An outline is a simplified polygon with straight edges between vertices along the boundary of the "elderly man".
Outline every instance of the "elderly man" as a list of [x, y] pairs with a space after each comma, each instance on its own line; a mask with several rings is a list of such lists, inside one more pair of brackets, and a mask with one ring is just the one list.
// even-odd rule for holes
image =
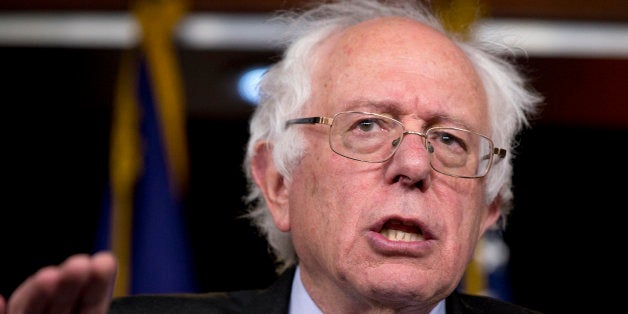
[[502, 226], [510, 209], [511, 152], [513, 138], [534, 111], [540, 97], [526, 87], [515, 67], [501, 59], [498, 53], [448, 34], [430, 12], [413, 1], [386, 4], [375, 1], [344, 1], [320, 5], [298, 15], [287, 15], [289, 35], [284, 56], [264, 77], [260, 86], [261, 102], [251, 121], [251, 134], [245, 164], [250, 184], [251, 219], [266, 236], [278, 264], [279, 281], [266, 290], [186, 295], [129, 296], [111, 301], [108, 293], [113, 281], [116, 260], [108, 253], [73, 257], [60, 266], [46, 268], [26, 281], [9, 300], [8, 313], [26, 313], [74, 311], [124, 313], [443, 313], [535, 313], [528, 309], [494, 299], [463, 294], [456, 289], [480, 239], [487, 229]]

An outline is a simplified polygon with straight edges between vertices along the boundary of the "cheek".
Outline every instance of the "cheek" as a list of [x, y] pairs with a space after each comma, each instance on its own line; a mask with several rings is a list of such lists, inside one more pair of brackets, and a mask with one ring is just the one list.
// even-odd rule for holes
[[451, 274], [463, 274], [469, 261], [473, 256], [479, 237], [486, 210], [482, 198], [477, 196], [482, 186], [463, 184], [452, 184], [455, 180], [446, 180], [449, 182], [438, 182], [434, 180], [432, 185], [434, 198], [425, 202], [432, 204], [440, 204], [430, 210], [428, 220], [437, 225], [440, 231], [441, 255], [439, 259], [449, 265]]
[[433, 186], [437, 194], [441, 196], [443, 203], [449, 203], [447, 207], [453, 211], [448, 214], [455, 218], [455, 223], [465, 225], [469, 225], [476, 220], [481, 220], [486, 214], [486, 208], [483, 196], [484, 195], [482, 182], [474, 179], [454, 179], [444, 178], [441, 183], [434, 179]]
[[483, 192], [480, 184], [479, 186], [467, 190], [470, 195], [463, 195], [459, 200], [460, 203], [454, 208], [458, 208], [458, 214], [454, 215], [455, 219], [454, 226], [451, 226], [456, 234], [455, 240], [462, 244], [463, 256], [471, 258], [478, 242], [483, 232], [483, 227], [488, 216], [488, 205], [486, 205], [482, 196]]
[[[333, 219], [338, 219], [350, 210], [346, 205], [351, 204], [351, 200], [360, 197], [361, 188], [355, 184], [360, 184], [361, 180], [355, 180], [350, 178], [355, 178], [355, 165], [347, 164], [346, 159], [338, 156], [343, 159], [336, 158], [333, 156], [311, 155], [303, 159], [298, 172], [294, 175], [293, 190], [291, 193], [291, 206], [299, 212], [295, 214], [309, 216], [312, 221], [316, 218], [326, 224], [333, 225], [334, 223]], [[320, 169], [326, 169], [321, 173]]]
[[[360, 186], [366, 180], [356, 180], [356, 165], [352, 161], [337, 155], [328, 155], [322, 154], [317, 156], [311, 155], [304, 158], [293, 178], [290, 204], [293, 238], [297, 246], [309, 246], [308, 252], [317, 247], [329, 247], [325, 250], [317, 249], [319, 254], [341, 254], [342, 248], [352, 241], [354, 230], [346, 226], [354, 226], [360, 215], [357, 211], [360, 206], [355, 206], [365, 195], [361, 195], [365, 188]], [[326, 172], [316, 171], [320, 169], [326, 169]], [[328, 249], [333, 246], [337, 249]]]
[[438, 178], [432, 182], [433, 193], [437, 199], [432, 202], [440, 205], [440, 209], [435, 209], [441, 216], [439, 220], [447, 224], [448, 234], [451, 234], [452, 246], [455, 242], [464, 243], [474, 243], [480, 237], [485, 220], [488, 219], [488, 207], [483, 198], [483, 187], [481, 182], [463, 179], [449, 180], [444, 180], [440, 183]]

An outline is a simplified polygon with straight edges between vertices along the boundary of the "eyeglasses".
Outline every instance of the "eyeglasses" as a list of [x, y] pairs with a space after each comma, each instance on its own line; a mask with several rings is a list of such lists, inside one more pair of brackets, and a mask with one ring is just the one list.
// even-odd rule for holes
[[429, 162], [433, 170], [446, 175], [461, 178], [480, 178], [487, 174], [493, 162], [495, 154], [500, 159], [505, 157], [507, 150], [500, 148], [495, 148], [491, 139], [479, 133], [455, 127], [433, 127], [423, 133], [414, 131], [407, 131], [401, 122], [389, 117], [373, 113], [351, 111], [338, 113], [332, 117], [311, 117], [286, 120], [285, 127], [295, 124], [324, 124], [330, 126], [329, 139], [330, 148], [336, 153], [344, 157], [359, 161], [373, 163], [381, 163], [390, 159], [398, 149], [404, 137], [410, 134], [418, 135], [423, 138], [425, 147], [429, 154]]

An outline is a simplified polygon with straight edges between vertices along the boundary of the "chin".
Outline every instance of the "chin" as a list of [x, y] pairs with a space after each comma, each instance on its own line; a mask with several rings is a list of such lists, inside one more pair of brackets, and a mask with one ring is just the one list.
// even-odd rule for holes
[[424, 301], [441, 298], [449, 294], [456, 287], [455, 283], [443, 282], [441, 277], [442, 271], [437, 274], [433, 272], [437, 270], [429, 270], [423, 269], [415, 264], [411, 265], [405, 264], [390, 264], [388, 265], [382, 265], [355, 273], [356, 286], [360, 287], [364, 287], [362, 293], [371, 297], [369, 298], [385, 303], [391, 302], [395, 303], [399, 302]]

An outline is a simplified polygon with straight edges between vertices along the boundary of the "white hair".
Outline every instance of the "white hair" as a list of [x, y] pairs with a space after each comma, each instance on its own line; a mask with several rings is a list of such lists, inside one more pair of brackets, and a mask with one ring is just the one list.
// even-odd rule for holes
[[504, 46], [482, 41], [471, 36], [469, 40], [448, 32], [429, 8], [413, 0], [405, 1], [385, 2], [374, 0], [342, 0], [313, 7], [301, 12], [285, 12], [276, 18], [286, 24], [286, 34], [280, 41], [286, 48], [281, 60], [271, 67], [259, 84], [260, 102], [250, 121], [250, 136], [243, 166], [248, 182], [249, 192], [245, 199], [250, 206], [247, 216], [266, 238], [277, 263], [277, 271], [281, 272], [298, 261], [289, 233], [280, 231], [275, 225], [262, 193], [252, 178], [250, 165], [255, 152], [256, 144], [261, 141], [272, 145], [273, 161], [278, 170], [288, 183], [291, 179], [292, 171], [304, 152], [304, 141], [298, 127], [285, 131], [285, 121], [298, 115], [303, 109], [310, 96], [311, 88], [310, 76], [318, 44], [337, 32], [365, 21], [377, 18], [394, 16], [411, 19], [439, 31], [457, 44], [472, 62], [486, 90], [492, 132], [490, 136], [497, 147], [507, 148], [508, 153], [505, 159], [493, 166], [486, 179], [485, 197], [487, 204], [497, 197], [501, 199], [500, 227], [505, 227], [506, 218], [512, 207], [511, 177], [512, 173], [511, 159], [513, 155], [515, 135], [528, 123], [528, 116], [536, 111], [540, 96], [526, 86], [526, 81], [513, 63], [504, 58]]

